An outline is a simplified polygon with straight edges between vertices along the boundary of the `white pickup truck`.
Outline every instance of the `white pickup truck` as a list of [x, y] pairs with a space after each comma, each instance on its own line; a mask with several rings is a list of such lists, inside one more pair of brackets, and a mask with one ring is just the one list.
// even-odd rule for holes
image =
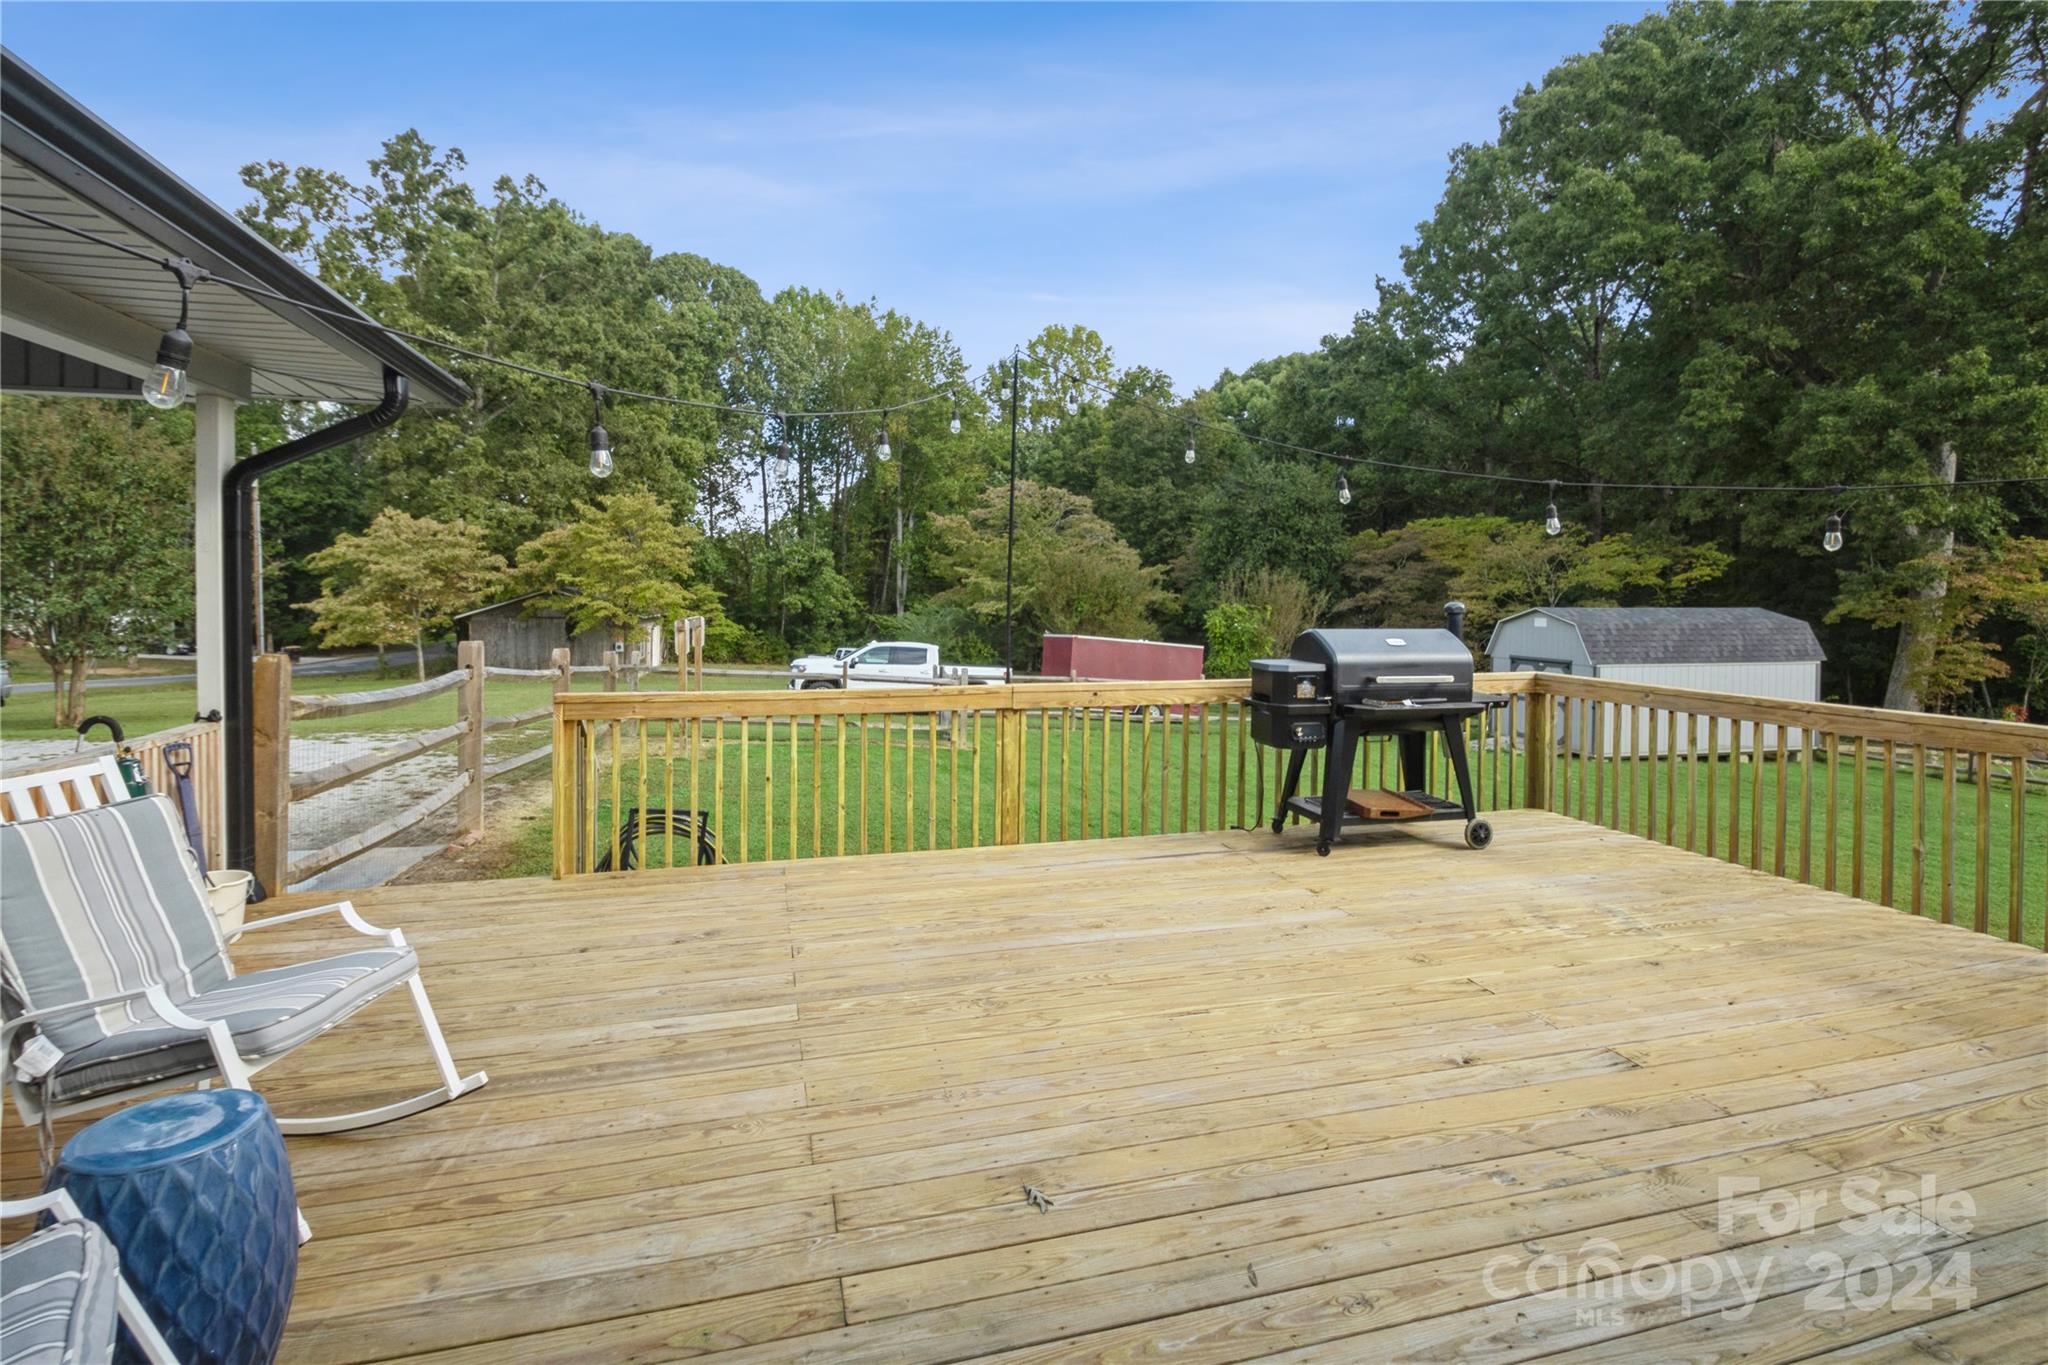
[[790, 663], [791, 689], [872, 688], [932, 685], [985, 685], [1005, 682], [1005, 670], [999, 667], [941, 664], [938, 647], [929, 643], [901, 641], [874, 641], [856, 650], [840, 650], [831, 655], [814, 655], [797, 658]]

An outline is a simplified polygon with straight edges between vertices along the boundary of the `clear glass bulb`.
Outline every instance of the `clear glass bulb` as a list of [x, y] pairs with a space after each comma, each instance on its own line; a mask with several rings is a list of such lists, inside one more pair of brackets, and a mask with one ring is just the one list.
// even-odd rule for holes
[[184, 368], [158, 364], [142, 384], [141, 395], [147, 403], [156, 408], [169, 409], [177, 407], [184, 399], [188, 384], [188, 374]]
[[1197, 454], [1195, 444], [1191, 438], [1190, 441], [1184, 453], [1183, 459], [1185, 464], [1191, 465], [1196, 462]]
[[1831, 515], [1826, 521], [1822, 545], [1826, 551], [1832, 553], [1840, 551], [1844, 543], [1841, 520], [1838, 515]]
[[1544, 526], [1546, 534], [1552, 536], [1557, 536], [1561, 534], [1563, 527], [1555, 503], [1547, 505]]
[[876, 452], [877, 459], [882, 462], [888, 462], [893, 454], [886, 432], [880, 434]]
[[614, 458], [608, 434], [601, 425], [595, 425], [590, 429], [588, 470], [592, 477], [600, 479], [608, 478], [614, 471]]
[[961, 419], [958, 411], [956, 409], [952, 414], [949, 424], [949, 430], [951, 434], [956, 435], [960, 434], [961, 430]]
[[1338, 500], [1341, 506], [1350, 506], [1353, 496], [1346, 478], [1340, 475], [1337, 493]]
[[1068, 415], [1078, 414], [1079, 404], [1075, 394], [1070, 388], [1065, 395], [1065, 409]]

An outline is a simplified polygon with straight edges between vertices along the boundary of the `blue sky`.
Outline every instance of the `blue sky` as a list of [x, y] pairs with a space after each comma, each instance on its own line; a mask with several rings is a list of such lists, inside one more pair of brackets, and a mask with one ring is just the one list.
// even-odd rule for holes
[[1606, 25], [1640, 16], [1644, 4], [839, 6], [163, 4], [144, 7], [8, 3], [0, 8], [0, 34], [11, 48], [220, 203], [241, 204], [240, 165], [272, 158], [360, 173], [382, 138], [408, 127], [467, 152], [477, 182], [530, 171], [586, 216], [665, 250], [691, 250], [744, 270], [769, 291], [796, 283], [879, 300], [951, 331], [976, 366], [1053, 321], [1097, 326], [1123, 363], [1159, 366], [1186, 389], [1265, 356], [1312, 347], [1372, 300], [1375, 276], [1399, 272], [1399, 249], [1434, 206], [1452, 147], [1491, 136], [1500, 107], [1562, 57], [1596, 46]]

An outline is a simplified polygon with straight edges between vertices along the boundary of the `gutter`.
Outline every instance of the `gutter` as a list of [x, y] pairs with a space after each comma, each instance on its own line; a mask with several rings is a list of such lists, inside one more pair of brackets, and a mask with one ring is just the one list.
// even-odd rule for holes
[[[223, 475], [220, 491], [225, 554], [223, 593], [224, 774], [226, 793], [226, 867], [247, 869], [255, 864], [254, 756], [253, 751], [253, 661], [254, 619], [251, 496], [254, 483], [263, 475], [390, 426], [407, 410], [411, 394], [408, 377], [388, 366], [383, 371], [383, 399], [372, 409], [236, 462]], [[259, 882], [252, 889], [252, 900], [282, 888], [263, 888]]]

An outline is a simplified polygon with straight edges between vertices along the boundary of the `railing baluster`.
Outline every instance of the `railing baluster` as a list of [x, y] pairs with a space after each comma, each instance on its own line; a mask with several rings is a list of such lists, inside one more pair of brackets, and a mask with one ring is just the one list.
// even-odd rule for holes
[[[2022, 939], [2022, 906], [2024, 887], [2024, 811], [2026, 792], [2026, 761], [2016, 756], [2008, 759], [2011, 781], [2009, 799], [2010, 814], [2009, 851], [2008, 857], [2009, 889], [2007, 935], [2009, 941], [2018, 942]], [[2044, 924], [2044, 932], [2048, 932], [2048, 924]]]
[[706, 822], [701, 817], [701, 765], [702, 753], [701, 718], [693, 716], [688, 725], [688, 754], [690, 762], [690, 802], [691, 840], [687, 855], [691, 868], [698, 866], [698, 842], [702, 837]]
[[1811, 856], [1813, 799], [1816, 782], [1815, 756], [1819, 741], [1819, 733], [1810, 727], [1803, 730], [1802, 771], [1802, 805], [1800, 871], [1799, 879], [1804, 883], [1812, 884]]
[[1985, 934], [1989, 927], [1990, 834], [1991, 816], [1991, 754], [1985, 752], [1977, 754], [1975, 760], [1977, 788], [1976, 813], [1976, 856], [1974, 874], [1974, 931]]
[[1741, 860], [1740, 845], [1743, 791], [1741, 760], [1742, 723], [1738, 718], [1729, 721], [1729, 755], [1725, 766], [1729, 780], [1729, 823], [1726, 855], [1729, 862], [1739, 865]]
[[1208, 727], [1209, 705], [1204, 701], [1200, 706], [1198, 739], [1199, 749], [1199, 778], [1196, 811], [1199, 830], [1207, 831], [1207, 808], [1209, 765]]
[[1119, 709], [1118, 808], [1120, 837], [1128, 837], [1130, 833], [1129, 822], [1129, 789], [1128, 776], [1130, 716], [1129, 707]]
[[1864, 852], [1865, 794], [1867, 771], [1867, 737], [1857, 736], [1852, 757], [1855, 767], [1852, 800], [1851, 894], [1859, 899], [1863, 897], [1863, 872]]
[[1093, 751], [1091, 718], [1087, 709], [1084, 705], [1080, 710], [1079, 726], [1081, 735], [1079, 798], [1079, 821], [1080, 839], [1084, 841], [1090, 839], [1091, 821], [1090, 789], [1092, 778]]
[[1749, 760], [1751, 779], [1750, 806], [1750, 867], [1754, 870], [1762, 870], [1762, 842], [1764, 729], [1760, 722], [1752, 722]]
[[733, 827], [726, 821], [725, 792], [725, 716], [716, 717], [714, 724], [714, 763], [713, 802], [718, 823], [716, 827], [723, 854]]
[[1912, 746], [1913, 780], [1910, 790], [1912, 830], [1911, 861], [1911, 911], [1917, 916], [1922, 915], [1926, 856], [1925, 825], [1926, 750], [1924, 745], [1916, 743]]
[[1689, 712], [1686, 717], [1686, 845], [1688, 851], [1697, 851], [1698, 760], [1697, 735], [1699, 716]]
[[788, 857], [793, 861], [800, 857], [798, 833], [800, 822], [799, 810], [800, 788], [799, 771], [799, 717], [792, 713], [787, 719], [789, 741], [788, 828]]
[[1058, 803], [1059, 813], [1058, 827], [1060, 840], [1064, 842], [1069, 838], [1068, 819], [1069, 757], [1071, 746], [1071, 708], [1063, 703], [1060, 710], [1060, 727], [1061, 743], [1060, 747]]
[[[1181, 739], [1180, 790], [1180, 832], [1187, 833], [1189, 817], [1189, 790], [1188, 781], [1191, 770], [1190, 757], [1190, 745], [1192, 724], [1184, 706], [1180, 717]], [[1317, 753], [1317, 771], [1320, 772], [1320, 753]]]
[[1775, 769], [1774, 848], [1773, 874], [1782, 877], [1786, 875], [1786, 848], [1789, 750], [1787, 728], [1782, 722], [1776, 728]]
[[1706, 716], [1706, 743], [1705, 758], [1706, 764], [1705, 811], [1705, 856], [1711, 859], [1716, 856], [1718, 825], [1718, 805], [1720, 774], [1718, 770], [1719, 742], [1719, 717]]
[[1051, 709], [1040, 708], [1040, 744], [1038, 774], [1039, 798], [1039, 842], [1046, 842], [1048, 837], [1048, 816], [1052, 801], [1052, 794], [1048, 785], [1051, 744]]
[[1105, 839], [1109, 837], [1110, 814], [1109, 787], [1109, 770], [1112, 758], [1111, 721], [1111, 707], [1105, 704], [1102, 709], [1102, 762], [1099, 794], [1100, 800], [1099, 823], [1099, 836]]
[[623, 759], [622, 754], [622, 722], [613, 719], [609, 726], [612, 765], [610, 813], [610, 866], [615, 872], [621, 869], [622, 778]]
[[[973, 847], [981, 847], [981, 803], [982, 781], [981, 773], [982, 735], [980, 713], [978, 709], [971, 712], [973, 743], [971, 762], [972, 814], [972, 826], [970, 842]], [[1041, 800], [1043, 800], [1043, 785], [1041, 781]]]
[[738, 739], [736, 757], [738, 765], [738, 828], [740, 843], [740, 862], [744, 864], [752, 861], [751, 838], [750, 764], [751, 730], [750, 718], [743, 714], [737, 717]]
[[958, 797], [959, 755], [962, 739], [963, 713], [955, 709], [951, 717], [951, 740], [948, 757], [948, 848], [958, 848]]
[[1942, 786], [1942, 817], [1940, 829], [1942, 876], [1942, 923], [1953, 923], [1957, 883], [1955, 867], [1957, 752], [1952, 744], [1945, 752]]
[[1881, 747], [1882, 783], [1880, 788], [1881, 860], [1879, 901], [1887, 907], [1895, 907], [1894, 884], [1895, 837], [1894, 824], [1895, 809], [1896, 757], [1895, 742], [1887, 737]]
[[869, 735], [871, 716], [863, 714], [856, 721], [858, 753], [858, 780], [857, 811], [859, 830], [858, 852], [864, 855], [870, 851], [870, 818], [868, 806], [868, 796], [870, 788]]
[[893, 796], [893, 765], [890, 760], [892, 744], [893, 715], [885, 712], [881, 717], [882, 725], [880, 746], [882, 826], [881, 851], [885, 853], [893, 852], [894, 803]]
[[1824, 737], [1825, 748], [1826, 776], [1824, 851], [1824, 887], [1830, 891], [1838, 890], [1837, 862], [1839, 836], [1838, 832], [1839, 808], [1840, 735], [1830, 733]]
[[1245, 772], [1248, 741], [1245, 704], [1241, 700], [1235, 707], [1235, 724], [1237, 740], [1236, 789], [1236, 824], [1240, 829], [1246, 826], [1246, 776]]
[[823, 789], [822, 768], [823, 741], [822, 736], [823, 713], [811, 717], [811, 777], [812, 797], [810, 854], [815, 859], [822, 854], [822, 793]]
[[665, 753], [663, 799], [667, 817], [664, 821], [665, 833], [665, 845], [664, 864], [667, 869], [674, 869], [675, 788], [674, 781], [674, 732], [675, 724], [673, 720], [663, 719], [663, 729]]
[[1677, 774], [1679, 769], [1678, 734], [1679, 712], [1670, 709], [1666, 714], [1667, 743], [1664, 767], [1665, 789], [1665, 820], [1663, 841], [1669, 846], [1676, 845], [1677, 791]]

